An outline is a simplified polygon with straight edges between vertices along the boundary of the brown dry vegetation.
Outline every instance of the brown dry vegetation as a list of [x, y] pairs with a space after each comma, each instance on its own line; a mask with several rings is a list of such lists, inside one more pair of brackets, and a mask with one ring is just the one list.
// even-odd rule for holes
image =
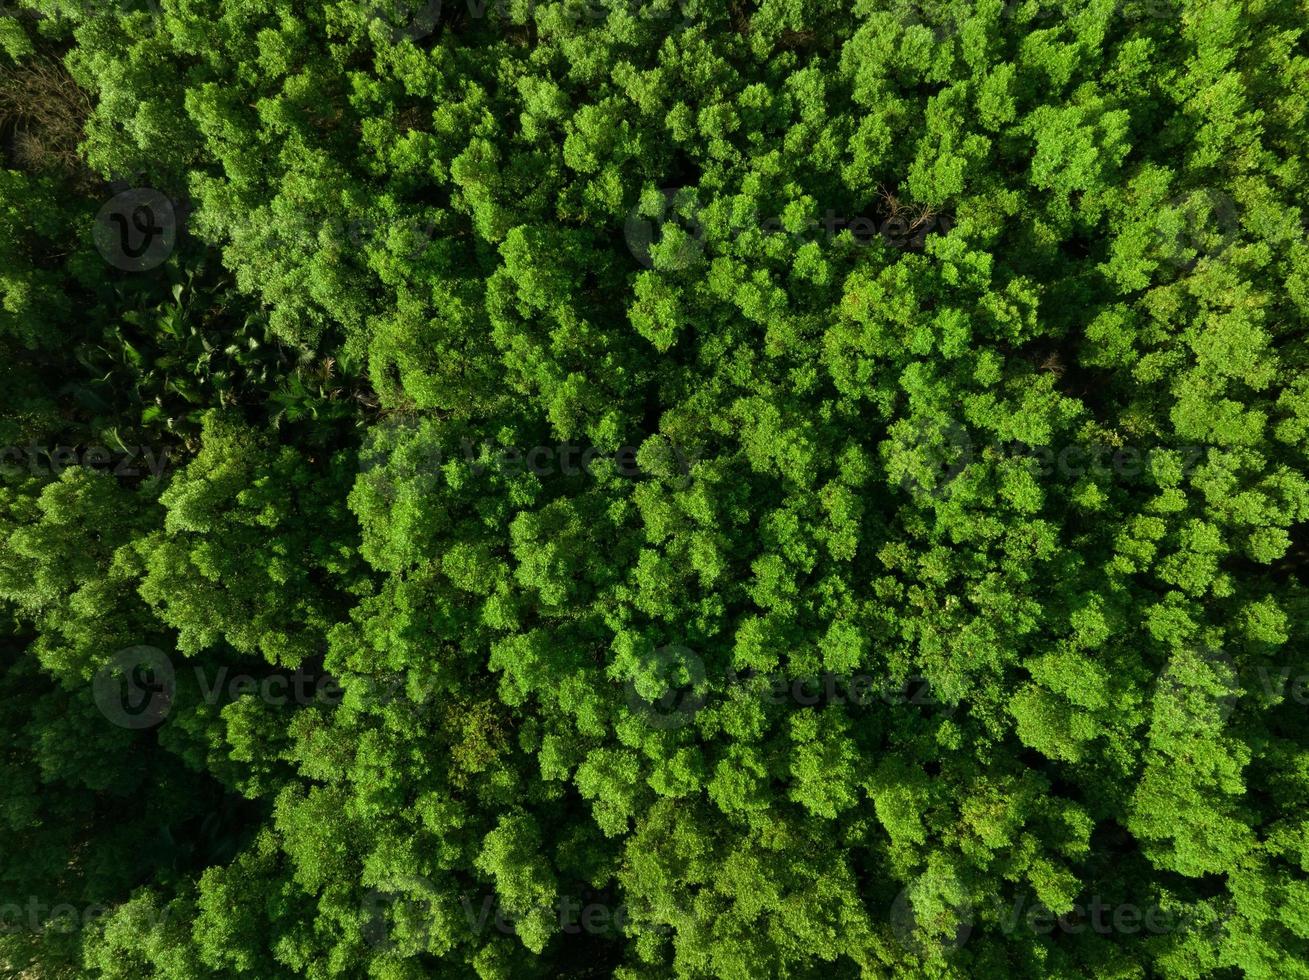
[[90, 98], [74, 81], [59, 61], [50, 57], [35, 57], [15, 67], [0, 68], [0, 133], [7, 165], [28, 172], [62, 172], [81, 185], [93, 181], [78, 152], [86, 120], [92, 108]]

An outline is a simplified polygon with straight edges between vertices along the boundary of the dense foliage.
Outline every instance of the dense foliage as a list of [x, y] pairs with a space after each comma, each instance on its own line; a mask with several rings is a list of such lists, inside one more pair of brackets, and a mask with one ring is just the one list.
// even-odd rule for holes
[[20, 0], [0, 16], [0, 644], [0, 964], [9, 976], [134, 978], [703, 977], [1309, 977], [1309, 162], [1309, 4], [1304, 0], [348, 0]]

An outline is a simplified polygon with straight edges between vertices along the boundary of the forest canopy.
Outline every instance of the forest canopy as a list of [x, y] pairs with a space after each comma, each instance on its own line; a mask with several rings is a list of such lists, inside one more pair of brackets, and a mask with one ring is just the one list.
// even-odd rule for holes
[[1309, 0], [8, 0], [0, 10], [0, 969], [11, 977], [197, 980], [492, 978], [1306, 978], [1309, 962]]

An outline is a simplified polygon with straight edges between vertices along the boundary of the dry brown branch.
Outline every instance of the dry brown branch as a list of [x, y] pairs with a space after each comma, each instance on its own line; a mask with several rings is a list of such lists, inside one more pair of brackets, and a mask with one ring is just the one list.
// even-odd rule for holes
[[3, 135], [11, 165], [29, 172], [60, 171], [78, 180], [90, 177], [78, 149], [83, 136], [85, 123], [92, 109], [90, 98], [74, 81], [60, 62], [52, 58], [38, 56], [17, 66], [0, 69], [0, 131]]

